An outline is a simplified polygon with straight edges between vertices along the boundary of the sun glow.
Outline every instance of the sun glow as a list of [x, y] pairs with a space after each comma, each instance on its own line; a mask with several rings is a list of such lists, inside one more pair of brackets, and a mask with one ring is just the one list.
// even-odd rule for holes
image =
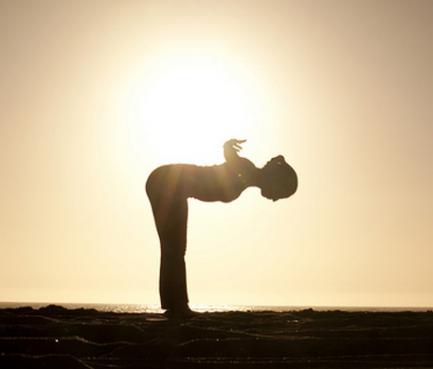
[[159, 61], [151, 73], [141, 80], [140, 85], [134, 90], [128, 124], [132, 141], [137, 148], [145, 147], [147, 153], [152, 152], [159, 163], [174, 162], [192, 162], [202, 164], [210, 164], [222, 161], [222, 145], [226, 140], [234, 137], [251, 139], [255, 134], [255, 127], [259, 118], [260, 100], [257, 94], [258, 88], [253, 76], [232, 62], [215, 57], [175, 55]]

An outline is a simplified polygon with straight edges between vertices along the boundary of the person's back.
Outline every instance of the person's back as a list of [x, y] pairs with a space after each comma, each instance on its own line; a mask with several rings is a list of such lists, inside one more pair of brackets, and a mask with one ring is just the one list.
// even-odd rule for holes
[[153, 171], [149, 177], [146, 185], [146, 189], [149, 196], [167, 196], [176, 197], [195, 198], [202, 201], [210, 202], [215, 201], [230, 202], [237, 198], [247, 186], [245, 179], [242, 174], [234, 170], [227, 162], [223, 164], [211, 166], [200, 166], [189, 164], [172, 164], [159, 167]]

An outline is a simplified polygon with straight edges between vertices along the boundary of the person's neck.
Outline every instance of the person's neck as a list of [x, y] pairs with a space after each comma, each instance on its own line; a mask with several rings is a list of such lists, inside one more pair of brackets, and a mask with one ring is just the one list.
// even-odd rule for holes
[[257, 168], [255, 168], [253, 172], [251, 174], [250, 180], [249, 187], [261, 187], [262, 179], [262, 173], [261, 169]]

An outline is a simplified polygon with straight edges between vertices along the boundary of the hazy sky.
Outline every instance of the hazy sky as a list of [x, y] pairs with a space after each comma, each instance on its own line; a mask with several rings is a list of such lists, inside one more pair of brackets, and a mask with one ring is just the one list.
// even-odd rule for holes
[[187, 267], [191, 303], [209, 304], [433, 306], [433, 41], [433, 1], [410, 0], [368, 1], [18, 1], [0, 0], [0, 300], [7, 301], [158, 303], [159, 244], [144, 186], [149, 171], [164, 162], [221, 163], [223, 143], [229, 137], [248, 138], [243, 154], [261, 166], [271, 157], [282, 153], [299, 174], [299, 190], [292, 198], [274, 203], [261, 197], [258, 189], [249, 189], [231, 204], [190, 202]]

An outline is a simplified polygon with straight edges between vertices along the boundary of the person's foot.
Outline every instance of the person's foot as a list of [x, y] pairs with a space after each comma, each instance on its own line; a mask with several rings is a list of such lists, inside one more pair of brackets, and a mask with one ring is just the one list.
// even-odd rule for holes
[[168, 309], [166, 310], [164, 314], [167, 318], [180, 319], [187, 319], [192, 317], [196, 315], [197, 313], [190, 309], [188, 305], [185, 306]]

